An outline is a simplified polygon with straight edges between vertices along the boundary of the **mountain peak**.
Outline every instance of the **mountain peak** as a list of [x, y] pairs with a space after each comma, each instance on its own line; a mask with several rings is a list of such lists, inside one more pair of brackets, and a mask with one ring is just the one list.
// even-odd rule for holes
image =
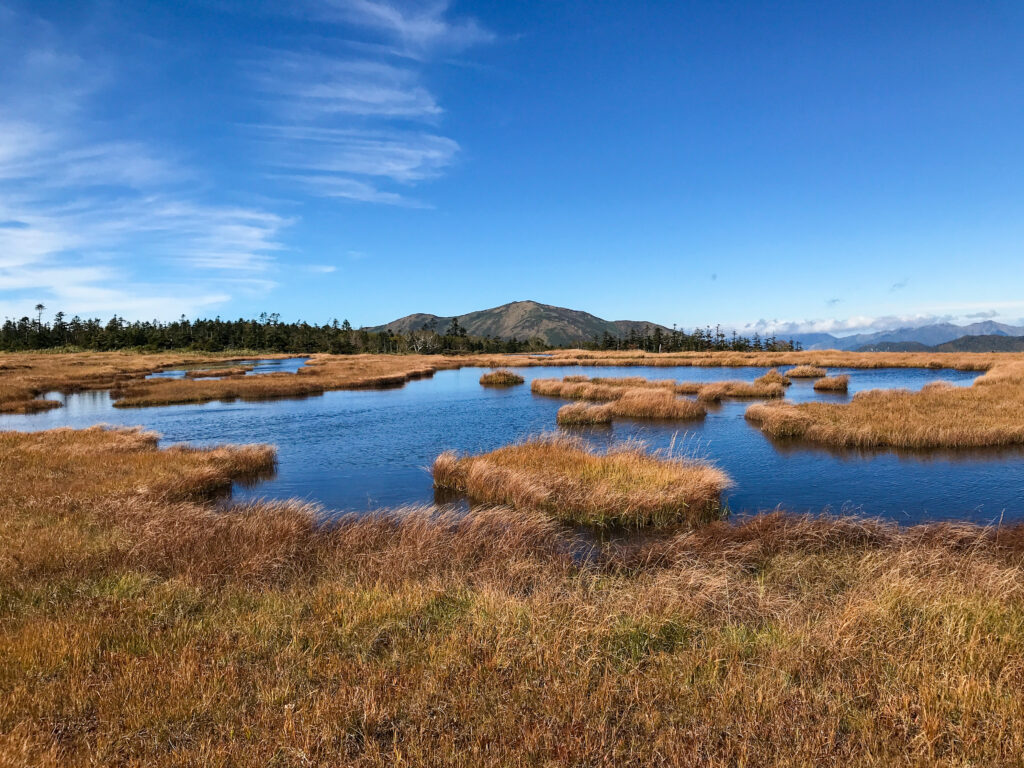
[[368, 329], [375, 331], [389, 330], [395, 333], [407, 333], [431, 326], [439, 332], [444, 332], [454, 318], [471, 335], [520, 340], [539, 337], [552, 346], [565, 346], [588, 341], [608, 333], [616, 337], [628, 335], [631, 330], [643, 331], [660, 327], [664, 331], [670, 330], [649, 321], [608, 321], [586, 312], [545, 304], [532, 300], [519, 300], [491, 308], [454, 316], [440, 316], [423, 313], [412, 314], [383, 325]]

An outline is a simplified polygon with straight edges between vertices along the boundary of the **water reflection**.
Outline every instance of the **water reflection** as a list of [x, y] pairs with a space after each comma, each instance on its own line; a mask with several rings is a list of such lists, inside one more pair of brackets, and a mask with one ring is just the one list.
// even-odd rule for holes
[[[237, 498], [296, 498], [317, 502], [332, 510], [365, 511], [408, 504], [465, 502], [436, 498], [428, 469], [437, 455], [447, 449], [475, 453], [556, 428], [555, 415], [563, 400], [532, 395], [527, 385], [498, 389], [479, 386], [480, 369], [446, 370], [398, 389], [331, 392], [305, 399], [223, 403], [116, 410], [106, 392], [86, 392], [60, 397], [67, 407], [33, 415], [0, 416], [0, 429], [47, 429], [60, 426], [83, 427], [98, 423], [141, 426], [161, 432], [165, 443], [186, 441], [201, 444], [268, 442], [279, 446], [277, 475], [251, 488], [236, 488]], [[855, 511], [902, 521], [958, 519], [987, 523], [1005, 517], [1024, 519], [1024, 452], [1018, 449], [958, 452], [855, 451], [789, 442], [776, 443], [743, 418], [749, 401], [724, 401], [699, 422], [653, 422], [617, 420], [609, 426], [573, 428], [572, 433], [599, 447], [624, 439], [642, 439], [652, 447], [711, 459], [729, 473], [735, 484], [723, 500], [736, 516], [782, 507], [794, 511]], [[918, 388], [937, 378], [961, 386], [971, 385], [977, 373], [905, 369], [849, 370], [835, 368], [829, 372], [851, 374], [849, 395], [815, 393], [812, 381], [798, 381], [787, 389], [786, 401], [845, 401], [858, 391], [875, 388]], [[582, 374], [594, 376], [639, 376], [687, 381], [752, 380], [766, 372], [763, 368], [572, 367], [519, 368], [526, 379]], [[299, 367], [297, 359], [271, 363]]]

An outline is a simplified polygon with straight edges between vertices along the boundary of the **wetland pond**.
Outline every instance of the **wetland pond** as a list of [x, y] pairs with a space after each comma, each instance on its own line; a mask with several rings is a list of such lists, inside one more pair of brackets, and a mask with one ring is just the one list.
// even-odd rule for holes
[[[765, 368], [519, 367], [528, 383], [508, 388], [484, 388], [477, 382], [484, 368], [439, 371], [432, 378], [412, 381], [397, 389], [329, 392], [310, 398], [127, 409], [115, 409], [107, 391], [46, 395], [64, 402], [65, 407], [38, 414], [0, 416], [0, 430], [42, 430], [65, 426], [81, 428], [96, 424], [139, 425], [161, 433], [164, 444], [272, 443], [278, 447], [277, 476], [253, 487], [236, 487], [235, 499], [294, 498], [320, 503], [326, 510], [356, 511], [435, 502], [428, 466], [445, 449], [476, 453], [493, 449], [522, 438], [556, 430], [555, 412], [568, 401], [531, 394], [530, 380], [577, 374], [689, 381], [754, 380]], [[675, 422], [617, 420], [609, 427], [572, 431], [599, 447], [636, 437], [654, 448], [710, 460], [727, 472], [735, 483], [723, 499], [735, 516], [780, 508], [790, 511], [845, 513], [884, 517], [902, 523], [957, 519], [985, 524], [1024, 519], [1024, 454], [1020, 450], [903, 452], [835, 450], [814, 445], [775, 442], [743, 418], [749, 400], [728, 400], [710, 408], [705, 421]], [[979, 373], [949, 370], [832, 368], [828, 374], [849, 373], [850, 394], [815, 393], [812, 380], [795, 380], [785, 395], [788, 402], [816, 400], [844, 402], [857, 391], [876, 388], [918, 389], [936, 379], [968, 387]], [[251, 374], [297, 370], [303, 360], [246, 361], [257, 366]]]

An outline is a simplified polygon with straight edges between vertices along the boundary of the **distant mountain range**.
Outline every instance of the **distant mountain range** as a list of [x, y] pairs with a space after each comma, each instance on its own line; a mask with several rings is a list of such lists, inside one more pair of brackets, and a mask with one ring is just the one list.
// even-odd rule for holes
[[606, 332], [616, 337], [627, 336], [632, 329], [642, 334], [659, 327], [665, 332], [671, 330], [651, 322], [626, 320], [608, 321], [585, 312], [528, 301], [517, 301], [497, 307], [456, 316], [440, 316], [422, 313], [412, 314], [383, 325], [368, 329], [372, 331], [390, 330], [395, 333], [406, 333], [430, 327], [443, 334], [455, 317], [469, 335], [524, 340], [539, 337], [551, 346], [567, 346], [593, 340]]
[[1024, 351], [1024, 336], [984, 335], [967, 335], [954, 340], [931, 346], [925, 345], [918, 342], [884, 342], [879, 344], [862, 347], [856, 351], [907, 352], [1018, 352]]
[[[969, 336], [990, 337], [1015, 337], [1024, 336], [1024, 326], [1013, 326], [991, 321], [984, 321], [962, 326], [946, 323], [941, 323], [911, 328], [907, 328], [841, 337], [825, 333], [783, 335], [779, 337], [791, 338], [801, 343], [805, 349], [824, 349], [882, 351], [888, 349], [885, 345], [916, 343], [929, 348]], [[913, 351], [908, 346], [904, 351]]]
[[[615, 337], [624, 337], [635, 331], [641, 334], [653, 332], [656, 327], [667, 333], [670, 328], [648, 321], [622, 320], [609, 321], [585, 312], [529, 301], [519, 301], [456, 316], [441, 316], [424, 313], [412, 314], [367, 330], [404, 333], [430, 328], [444, 334], [454, 318], [472, 336], [525, 340], [539, 337], [551, 346], [570, 346], [600, 338], [606, 332]], [[1013, 326], [991, 321], [984, 321], [962, 326], [944, 323], [841, 337], [825, 333], [778, 334], [780, 339], [794, 339], [810, 350], [828, 349], [878, 351], [996, 351], [1017, 349], [1015, 337], [1024, 337], [1024, 326]]]

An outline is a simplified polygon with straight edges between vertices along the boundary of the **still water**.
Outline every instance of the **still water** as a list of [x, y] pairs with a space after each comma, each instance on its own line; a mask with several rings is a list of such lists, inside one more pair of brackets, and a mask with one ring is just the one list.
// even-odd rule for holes
[[[505, 390], [479, 386], [480, 369], [447, 370], [397, 389], [370, 391], [339, 391], [305, 399], [115, 410], [106, 391], [48, 396], [63, 400], [66, 407], [40, 414], [0, 416], [0, 429], [37, 430], [62, 426], [83, 427], [99, 423], [143, 426], [163, 434], [165, 444], [185, 441], [198, 444], [265, 442], [278, 446], [279, 467], [275, 478], [252, 488], [236, 488], [235, 498], [298, 498], [317, 502], [330, 510], [363, 510], [434, 501], [428, 466], [446, 448], [470, 453], [490, 450], [514, 440], [556, 429], [555, 413], [565, 401], [530, 394], [530, 379], [583, 373], [592, 376], [637, 376], [694, 381], [734, 379], [754, 380], [765, 368], [613, 368], [545, 367], [518, 369], [528, 383]], [[742, 417], [749, 401], [729, 401], [710, 410], [704, 422], [669, 423], [621, 420], [606, 428], [576, 432], [598, 446], [638, 437], [654, 448], [675, 447], [676, 452], [711, 459], [735, 481], [725, 500], [734, 513], [745, 514], [782, 507], [792, 511], [850, 512], [910, 522], [929, 520], [966, 520], [985, 523], [1024, 518], [1024, 454], [1016, 450], [922, 453], [842, 451], [772, 441]], [[829, 374], [850, 373], [851, 393], [869, 388], [918, 388], [937, 379], [968, 387], [978, 374], [945, 370], [887, 369], [873, 370], [831, 369]], [[849, 396], [814, 393], [811, 380], [796, 380], [786, 393], [790, 402], [815, 400], [846, 401]], [[294, 370], [302, 361], [262, 361], [257, 370]]]

